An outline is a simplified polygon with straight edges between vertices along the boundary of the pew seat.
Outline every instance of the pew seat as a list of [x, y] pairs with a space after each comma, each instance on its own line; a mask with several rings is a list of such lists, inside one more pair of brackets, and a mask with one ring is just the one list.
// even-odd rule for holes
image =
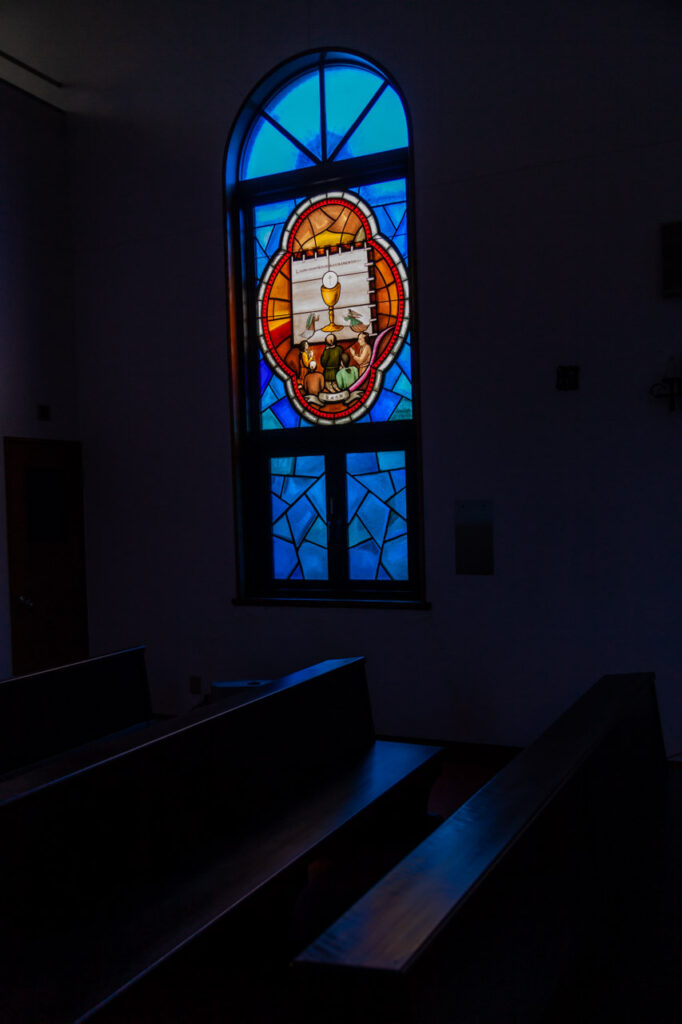
[[293, 968], [303, 1007], [297, 1020], [335, 1022], [357, 1019], [382, 1024], [473, 1024], [484, 1021], [505, 1024], [542, 1020], [545, 1008], [586, 951], [601, 957], [618, 946], [620, 927], [659, 817], [666, 767], [652, 674], [605, 676], [542, 734], [294, 959]]

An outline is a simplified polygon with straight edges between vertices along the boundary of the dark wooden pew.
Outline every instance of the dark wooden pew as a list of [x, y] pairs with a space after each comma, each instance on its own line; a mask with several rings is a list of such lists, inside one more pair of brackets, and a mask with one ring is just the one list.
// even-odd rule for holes
[[4, 1018], [15, 1024], [56, 1024], [95, 1017], [105, 1021], [182, 1020], [164, 992], [189, 962], [213, 960], [228, 1008], [231, 1002], [230, 969], [267, 954], [299, 888], [304, 883], [307, 865], [340, 842], [351, 845], [424, 807], [440, 749], [431, 746], [375, 740], [362, 658], [327, 662], [279, 679], [262, 695], [234, 706], [212, 705], [178, 722], [157, 724], [133, 747], [131, 737], [106, 741], [107, 755], [93, 764], [92, 752], [76, 751], [62, 776], [49, 775], [56, 761], [0, 783], [3, 845], [1, 875], [7, 947], [1, 958]]
[[589, 956], [602, 964], [617, 951], [621, 926], [641, 872], [646, 871], [647, 847], [655, 832], [665, 778], [665, 761], [652, 674], [605, 676], [544, 733], [448, 819], [294, 960], [294, 974], [304, 1006], [296, 1019], [331, 1022], [357, 1020], [389, 1024], [518, 1024], [541, 1020], [546, 1007], [567, 977]]
[[19, 769], [100, 737], [150, 721], [152, 717], [143, 646], [5, 680], [0, 682], [0, 775]]

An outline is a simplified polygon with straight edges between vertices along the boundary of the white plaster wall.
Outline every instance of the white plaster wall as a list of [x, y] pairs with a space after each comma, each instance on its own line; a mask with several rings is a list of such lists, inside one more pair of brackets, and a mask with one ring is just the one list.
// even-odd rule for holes
[[[73, 342], [73, 276], [70, 235], [70, 202], [67, 167], [67, 127], [65, 114], [0, 81], [0, 436], [78, 439], [77, 378]], [[0, 446], [0, 508], [2, 512], [0, 550], [0, 680], [11, 675], [11, 652], [5, 509], [4, 450]], [[38, 420], [37, 405], [50, 405], [51, 420]]]

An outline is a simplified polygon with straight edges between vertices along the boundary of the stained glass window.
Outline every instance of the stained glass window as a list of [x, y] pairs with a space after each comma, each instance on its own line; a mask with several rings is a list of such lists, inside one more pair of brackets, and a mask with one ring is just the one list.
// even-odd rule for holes
[[[412, 413], [410, 373], [402, 368], [411, 364], [409, 344], [401, 365], [397, 363], [409, 333], [410, 311], [409, 286], [406, 268], [399, 252], [381, 232], [373, 209], [356, 193], [348, 190], [324, 193], [296, 204], [280, 233], [278, 247], [273, 251], [273, 236], [280, 225], [268, 223], [274, 214], [256, 210], [256, 264], [269, 257], [258, 286], [258, 324], [260, 348], [268, 368], [260, 369], [261, 426], [266, 429], [323, 423], [340, 426], [369, 417], [374, 421], [411, 418]], [[379, 190], [368, 188], [366, 192], [378, 192], [384, 221], [395, 235], [402, 220], [400, 205]], [[387, 211], [393, 207], [395, 224]], [[286, 211], [281, 203], [280, 216]]]
[[391, 77], [367, 59], [326, 49], [297, 57], [258, 85], [238, 118], [226, 153], [229, 276], [233, 366], [240, 595], [245, 598], [416, 600], [422, 592], [417, 448], [410, 197], [409, 127], [404, 104]]
[[274, 579], [293, 579], [326, 580], [328, 575], [327, 554], [327, 512], [325, 478], [325, 463], [323, 455], [271, 458], [270, 488], [271, 492]]
[[[244, 147], [241, 162], [241, 178], [246, 180], [311, 166], [330, 160], [338, 160], [404, 148], [408, 145], [408, 128], [403, 104], [395, 91], [381, 74], [363, 67], [334, 63], [303, 74], [288, 82], [273, 94], [252, 126]], [[321, 83], [324, 87], [324, 104], [321, 103]]]
[[347, 488], [347, 510], [349, 575], [352, 580], [408, 580], [408, 553], [405, 451], [386, 451], [382, 452], [349, 453], [346, 458]]

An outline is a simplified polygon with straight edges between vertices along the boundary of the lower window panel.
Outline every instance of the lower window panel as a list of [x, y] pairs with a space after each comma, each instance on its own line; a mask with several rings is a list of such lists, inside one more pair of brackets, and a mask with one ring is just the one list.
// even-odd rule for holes
[[406, 581], [408, 577], [408, 549], [405, 451], [381, 451], [346, 454], [347, 531], [348, 541], [348, 571], [350, 580]]
[[328, 525], [324, 455], [271, 458], [270, 462], [273, 562], [273, 575], [276, 580], [328, 580]]
[[[269, 461], [272, 581], [306, 581], [343, 587], [353, 583], [378, 582], [382, 587], [393, 582], [404, 583], [409, 581], [406, 453], [403, 449], [346, 453], [333, 472], [324, 454], [271, 457]], [[329, 509], [337, 510], [337, 515], [330, 516]]]

